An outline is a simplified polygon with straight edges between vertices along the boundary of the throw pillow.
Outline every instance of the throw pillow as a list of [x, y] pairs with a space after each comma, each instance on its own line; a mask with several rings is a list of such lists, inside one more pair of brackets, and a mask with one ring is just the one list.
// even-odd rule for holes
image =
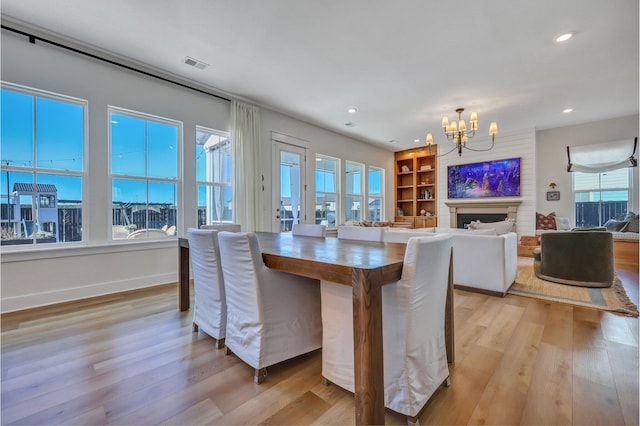
[[549, 230], [556, 230], [556, 224], [555, 219], [556, 213], [552, 212], [546, 216], [536, 212], [536, 229]]
[[516, 222], [512, 219], [506, 219], [503, 221], [487, 223], [482, 223], [481, 221], [477, 221], [471, 222], [468, 226], [468, 228], [473, 230], [486, 229], [494, 229], [497, 235], [505, 234], [510, 232]]
[[567, 231], [571, 229], [571, 225], [570, 220], [568, 217], [561, 217], [557, 216], [555, 217], [556, 229], [559, 230], [567, 230]]
[[621, 232], [628, 232], [639, 233], [639, 219], [638, 215], [632, 215], [634, 216], [630, 217], [626, 225], [622, 228]]
[[622, 221], [611, 219], [604, 224], [604, 226], [608, 231], [613, 232], [620, 232], [623, 228], [627, 226], [628, 222], [623, 220]]

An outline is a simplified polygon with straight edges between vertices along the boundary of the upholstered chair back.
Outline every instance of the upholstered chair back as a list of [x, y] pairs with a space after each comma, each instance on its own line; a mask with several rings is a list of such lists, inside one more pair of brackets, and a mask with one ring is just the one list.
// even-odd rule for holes
[[[408, 240], [401, 279], [397, 282], [382, 286], [383, 319], [384, 381], [385, 406], [395, 411], [410, 417], [416, 416], [438, 387], [448, 379], [449, 374], [446, 353], [444, 330], [446, 301], [452, 245], [450, 235], [436, 235], [425, 237], [413, 237]], [[354, 378], [353, 339], [352, 325], [353, 312], [350, 292], [343, 292], [336, 286], [322, 286], [323, 330], [323, 378], [350, 391], [354, 391]]]
[[292, 229], [292, 234], [298, 236], [326, 237], [326, 226], [319, 224], [293, 224]]
[[320, 310], [320, 292], [319, 281], [267, 268], [263, 261], [257, 237], [252, 233], [239, 233], [219, 232], [219, 238], [221, 259], [227, 305], [227, 320], [226, 345], [229, 350], [255, 369], [255, 382], [260, 383], [266, 375], [265, 368], [271, 365], [319, 348], [322, 341], [322, 326]]
[[190, 228], [187, 233], [189, 243], [191, 264], [194, 282], [194, 298], [193, 317], [194, 331], [201, 330], [217, 340], [216, 346], [221, 347], [224, 341], [226, 329], [226, 307], [224, 286], [217, 235], [219, 231], [213, 230], [206, 230]]
[[384, 241], [384, 236], [386, 228], [382, 227], [369, 227], [357, 226], [343, 225], [338, 227], [338, 239], [345, 239], [367, 241], [377, 241], [381, 242]]
[[237, 232], [241, 232], [241, 225], [239, 224], [231, 224], [223, 223], [225, 224], [220, 223], [222, 224], [216, 224], [202, 225], [201, 224], [200, 229], [214, 229], [220, 231]]

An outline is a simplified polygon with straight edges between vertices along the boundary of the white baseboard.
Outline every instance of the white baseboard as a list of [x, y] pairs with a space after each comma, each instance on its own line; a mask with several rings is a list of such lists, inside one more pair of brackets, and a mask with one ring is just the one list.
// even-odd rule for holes
[[[126, 280], [108, 282], [79, 287], [63, 289], [47, 292], [31, 294], [8, 298], [3, 298], [0, 302], [0, 310], [1, 314], [22, 310], [99, 296], [131, 290], [171, 283], [178, 281], [176, 273], [163, 273], [165, 274], [152, 275]], [[176, 301], [178, 296], [176, 293]]]

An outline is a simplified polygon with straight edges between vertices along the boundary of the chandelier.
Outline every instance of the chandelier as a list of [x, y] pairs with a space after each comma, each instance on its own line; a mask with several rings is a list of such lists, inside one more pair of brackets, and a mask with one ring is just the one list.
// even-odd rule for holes
[[[455, 147], [443, 155], [445, 155], [456, 149], [461, 157], [463, 148], [473, 151], [487, 151], [493, 148], [495, 137], [498, 131], [497, 122], [491, 122], [489, 128], [489, 132], [492, 142], [490, 148], [484, 149], [470, 148], [466, 146], [468, 139], [474, 137], [478, 127], [478, 117], [476, 112], [471, 112], [469, 119], [469, 129], [467, 129], [467, 125], [465, 121], [461, 116], [465, 108], [459, 108], [455, 110], [458, 115], [458, 120], [450, 123], [447, 116], [443, 117], [442, 122], [442, 126], [445, 134], [448, 140], [453, 141]], [[430, 150], [433, 143], [433, 136], [429, 132], [426, 137], [426, 144]]]

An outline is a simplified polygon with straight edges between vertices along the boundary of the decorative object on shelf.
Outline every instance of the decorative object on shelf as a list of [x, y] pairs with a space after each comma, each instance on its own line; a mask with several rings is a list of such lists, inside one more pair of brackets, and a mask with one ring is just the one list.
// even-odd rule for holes
[[448, 180], [448, 198], [481, 198], [515, 196], [520, 196], [520, 158], [512, 158], [501, 160], [448, 166], [447, 174]]
[[402, 172], [410, 172], [410, 168], [408, 166], [404, 165], [401, 168]]
[[[442, 122], [442, 126], [445, 134], [448, 140], [453, 141], [455, 147], [446, 153], [438, 156], [446, 155], [456, 149], [460, 157], [464, 148], [473, 151], [488, 151], [492, 149], [494, 145], [495, 137], [498, 131], [497, 123], [492, 121], [489, 127], [489, 132], [492, 142], [490, 147], [485, 149], [471, 148], [467, 147], [466, 144], [470, 138], [474, 137], [478, 126], [478, 117], [476, 112], [471, 112], [469, 119], [469, 124], [470, 128], [468, 130], [465, 120], [460, 117], [465, 108], [459, 108], [455, 110], [459, 117], [457, 122], [453, 120], [450, 124], [447, 116], [443, 117]], [[434, 142], [433, 135], [429, 132], [426, 137], [426, 144], [430, 150]]]
[[547, 201], [556, 201], [560, 200], [560, 192], [558, 191], [547, 191], [546, 195]]
[[431, 169], [431, 165], [424, 165], [420, 167], [420, 171], [430, 171]]
[[421, 217], [422, 216], [426, 216], [426, 212], [427, 214], [426, 210], [422, 209], [420, 212]]
[[404, 216], [404, 213], [402, 209], [401, 208], [397, 208], [397, 210], [396, 215], [399, 216]]

